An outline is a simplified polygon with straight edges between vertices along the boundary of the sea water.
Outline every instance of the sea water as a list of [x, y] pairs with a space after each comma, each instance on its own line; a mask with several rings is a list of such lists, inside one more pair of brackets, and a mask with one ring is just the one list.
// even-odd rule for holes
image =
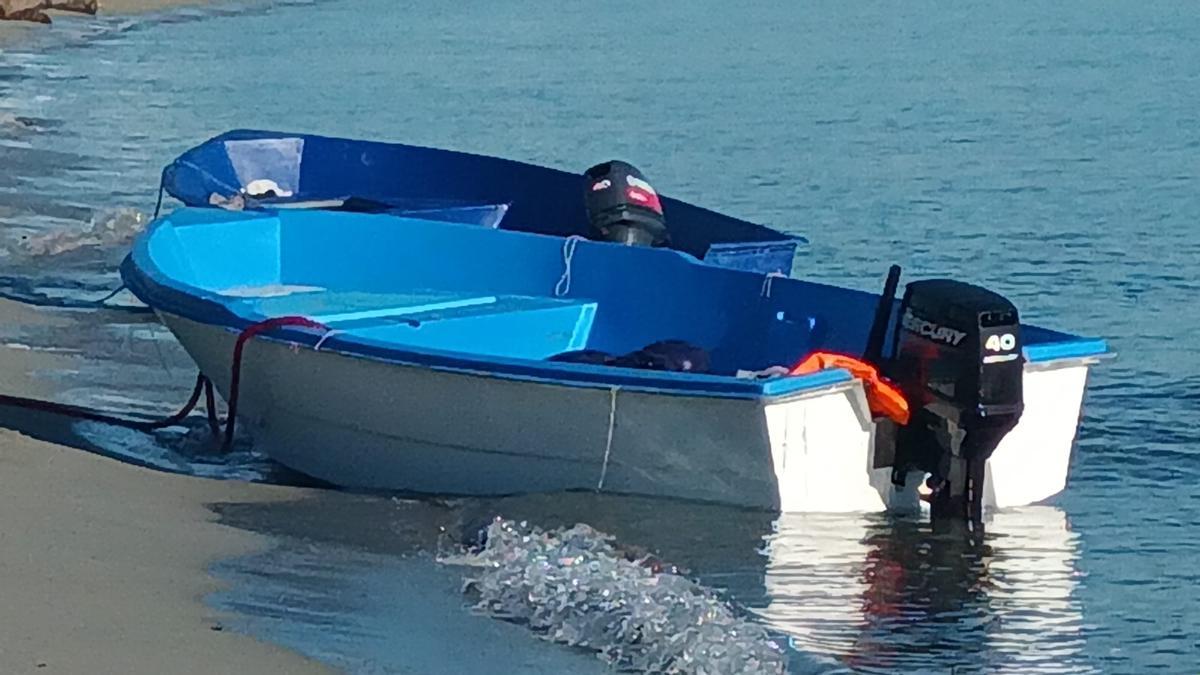
[[[234, 588], [213, 600], [237, 611], [244, 629], [359, 672], [591, 672], [614, 645], [549, 640], [567, 615], [603, 633], [605, 606], [591, 592], [629, 593], [641, 573], [627, 566], [651, 554], [680, 587], [714, 602], [712, 617], [748, 623], [741, 635], [782, 648], [791, 672], [1191, 673], [1200, 667], [1197, 521], [1200, 517], [1200, 341], [1200, 233], [1200, 15], [1184, 2], [1024, 3], [597, 3], [318, 0], [229, 4], [128, 17], [61, 17], [53, 27], [6, 40], [0, 58], [0, 288], [8, 296], [57, 305], [55, 326], [0, 326], [5, 349], [41, 349], [73, 354], [72, 367], [35, 373], [67, 401], [157, 413], [185, 398], [194, 370], [169, 335], [147, 315], [74, 309], [118, 286], [115, 267], [154, 208], [160, 168], [185, 148], [232, 127], [266, 128], [394, 140], [503, 156], [578, 171], [612, 156], [632, 161], [668, 194], [808, 237], [794, 271], [803, 278], [874, 290], [893, 261], [911, 278], [946, 275], [982, 284], [1011, 297], [1029, 321], [1109, 340], [1120, 356], [1094, 370], [1068, 490], [1049, 504], [997, 514], [980, 545], [933, 534], [925, 523], [877, 516], [783, 516], [646, 501], [577, 496], [433, 504], [328, 494], [320, 505], [281, 511], [226, 510], [223, 519], [276, 536], [273, 551], [217, 566]], [[488, 581], [457, 546], [497, 517], [587, 547], [605, 574], [584, 578], [578, 607], [558, 596], [555, 618], [539, 628], [488, 616]], [[147, 436], [82, 425], [70, 430], [79, 446], [171, 471], [275, 482], [303, 482], [243, 445], [231, 459], [211, 456], [202, 425]], [[541, 549], [517, 541], [503, 552], [506, 565], [545, 563]], [[702, 638], [693, 673], [722, 663]], [[642, 645], [656, 655], [669, 650], [667, 630]], [[506, 597], [502, 613], [547, 611]], [[598, 539], [579, 538], [578, 522]]]

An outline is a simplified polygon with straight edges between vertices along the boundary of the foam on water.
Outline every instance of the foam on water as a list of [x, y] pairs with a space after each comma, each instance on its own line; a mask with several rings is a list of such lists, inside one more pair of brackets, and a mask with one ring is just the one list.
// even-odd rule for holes
[[37, 120], [27, 117], [11, 114], [13, 113], [0, 111], [0, 138], [10, 138], [32, 133], [44, 131], [38, 124]]
[[150, 218], [143, 212], [135, 208], [123, 207], [95, 212], [82, 228], [54, 230], [34, 235], [24, 235], [19, 239], [14, 252], [28, 256], [44, 257], [61, 255], [89, 247], [125, 247], [144, 229]]
[[92, 422], [79, 422], [74, 425], [74, 431], [93, 446], [96, 452], [134, 464], [164, 471], [199, 477], [252, 482], [288, 482], [276, 464], [260, 453], [254, 451], [245, 439], [235, 445], [230, 452], [221, 452], [219, 440], [212, 437], [202, 420], [192, 418], [179, 426], [149, 433]]
[[741, 617], [734, 608], [709, 590], [679, 574], [657, 571], [643, 561], [630, 561], [615, 548], [611, 538], [586, 525], [548, 531], [499, 518], [487, 527], [485, 547], [468, 561], [479, 565], [479, 573], [467, 582], [465, 589], [479, 598], [475, 608], [495, 617], [523, 623], [548, 640], [594, 650], [606, 661], [619, 668], [636, 671], [677, 674], [783, 673], [787, 659], [762, 627]]
[[[0, 262], [4, 262], [4, 274], [0, 276], [0, 296], [36, 305], [67, 307], [91, 307], [103, 300], [110, 306], [144, 307], [126, 294], [112, 302], [108, 295], [121, 286], [117, 268], [134, 237], [144, 229], [149, 220], [147, 214], [135, 208], [118, 207], [94, 211], [86, 222], [32, 232], [20, 230], [0, 230]], [[50, 274], [47, 270], [62, 270], [64, 274]]]

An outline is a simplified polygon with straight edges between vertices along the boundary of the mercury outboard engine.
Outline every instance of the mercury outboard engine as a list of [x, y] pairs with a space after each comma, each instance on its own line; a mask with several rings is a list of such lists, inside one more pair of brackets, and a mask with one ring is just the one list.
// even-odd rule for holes
[[663, 246], [669, 241], [662, 208], [658, 194], [637, 169], [626, 162], [615, 160], [594, 166], [585, 172], [585, 204], [593, 237], [601, 240], [636, 246]]
[[952, 280], [940, 279], [908, 283], [901, 306], [888, 375], [903, 391], [913, 413], [908, 425], [895, 429], [892, 483], [903, 485], [908, 471], [915, 468], [932, 474], [932, 516], [964, 518], [976, 523], [982, 519], [982, 502], [986, 462], [1005, 435], [1018, 423], [1023, 410], [1023, 359], [1018, 310], [1009, 300], [987, 289]]

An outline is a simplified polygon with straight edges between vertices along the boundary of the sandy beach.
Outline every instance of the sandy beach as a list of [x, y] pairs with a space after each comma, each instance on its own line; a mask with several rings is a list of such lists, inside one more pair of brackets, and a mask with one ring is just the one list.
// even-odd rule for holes
[[276, 499], [291, 491], [272, 487], [180, 477], [137, 468], [72, 449], [36, 441], [5, 429], [0, 432], [0, 585], [3, 630], [0, 634], [0, 672], [91, 673], [292, 673], [325, 672], [324, 668], [288, 651], [222, 629], [222, 618], [203, 603], [203, 597], [217, 588], [204, 569], [214, 558], [249, 553], [262, 543], [256, 536], [214, 523], [206, 502]]
[[[285, 649], [225, 629], [222, 616], [204, 601], [219, 586], [208, 570], [214, 561], [266, 549], [268, 538], [219, 524], [208, 505], [226, 502], [251, 503], [301, 497], [302, 489], [192, 478], [145, 469], [34, 438], [0, 426], [0, 627], [0, 673], [328, 673], [328, 668]], [[32, 373], [43, 370], [70, 370], [69, 355], [49, 353], [11, 342], [0, 345], [0, 393], [55, 399], [53, 387]], [[69, 316], [0, 299], [0, 321], [6, 328], [70, 326]], [[100, 14], [134, 14], [179, 6], [203, 4], [203, 0], [101, 0]], [[0, 49], [19, 45], [23, 37], [53, 28], [29, 23], [0, 21]], [[22, 411], [0, 408], [5, 419], [23, 421], [32, 418]], [[70, 20], [71, 16], [53, 11], [55, 22]], [[49, 424], [64, 427], [69, 421], [51, 419]]]
[[[223, 618], [203, 600], [219, 586], [207, 571], [212, 561], [264, 549], [267, 538], [218, 524], [208, 505], [227, 501], [256, 502], [299, 497], [304, 491], [280, 487], [190, 478], [144, 469], [0, 428], [0, 626], [0, 673], [327, 673], [327, 668], [286, 650], [224, 629]], [[62, 364], [64, 357], [8, 344], [0, 348], [0, 392], [53, 398], [45, 383], [29, 373]], [[63, 316], [0, 300], [0, 321], [7, 326], [69, 324]], [[100, 14], [129, 14], [200, 3], [204, 0], [102, 0]], [[25, 33], [49, 29], [32, 23], [0, 21], [0, 46], [17, 44]], [[21, 419], [20, 411], [4, 410], [7, 417]], [[55, 11], [56, 22], [67, 17]]]
[[[207, 505], [227, 502], [250, 503], [302, 497], [303, 489], [185, 477], [141, 468], [79, 450], [38, 440], [9, 429], [0, 429], [0, 626], [0, 673], [292, 673], [325, 672], [324, 667], [285, 650], [224, 629], [221, 615], [204, 603], [205, 596], [218, 588], [207, 567], [216, 560], [260, 550], [268, 544], [267, 538], [215, 523], [216, 515]], [[0, 348], [0, 381], [4, 392], [30, 396], [52, 396], [30, 371], [62, 364], [63, 356], [7, 344]], [[62, 315], [0, 300], [0, 321], [7, 326], [62, 322]], [[3, 413], [26, 430], [49, 424], [65, 425], [69, 422], [9, 409]]]

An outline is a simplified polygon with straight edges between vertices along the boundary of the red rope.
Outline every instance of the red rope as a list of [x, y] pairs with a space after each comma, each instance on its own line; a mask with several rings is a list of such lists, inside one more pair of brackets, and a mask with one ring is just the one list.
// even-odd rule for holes
[[[17, 396], [0, 394], [0, 405], [23, 408], [109, 424], [146, 432], [179, 424], [196, 408], [201, 396], [205, 396], [208, 423], [215, 437], [221, 431], [212, 382], [202, 373], [198, 373], [193, 390], [186, 404], [177, 412], [168, 417], [158, 420], [141, 420], [78, 406]], [[246, 343], [256, 336], [268, 331], [283, 327], [302, 327], [328, 330], [326, 326], [305, 317], [295, 316], [287, 316], [269, 319], [253, 324], [241, 331], [236, 341], [231, 364], [230, 392], [227, 415], [221, 448], [223, 452], [228, 451], [232, 444], [239, 398], [242, 362]]]
[[236, 421], [236, 417], [239, 400], [241, 369], [245, 344], [254, 337], [264, 332], [282, 327], [302, 327], [329, 330], [325, 325], [302, 316], [285, 316], [264, 320], [245, 328], [239, 335], [235, 344], [231, 366], [230, 391], [225, 432], [221, 449], [226, 453], [232, 445]]

